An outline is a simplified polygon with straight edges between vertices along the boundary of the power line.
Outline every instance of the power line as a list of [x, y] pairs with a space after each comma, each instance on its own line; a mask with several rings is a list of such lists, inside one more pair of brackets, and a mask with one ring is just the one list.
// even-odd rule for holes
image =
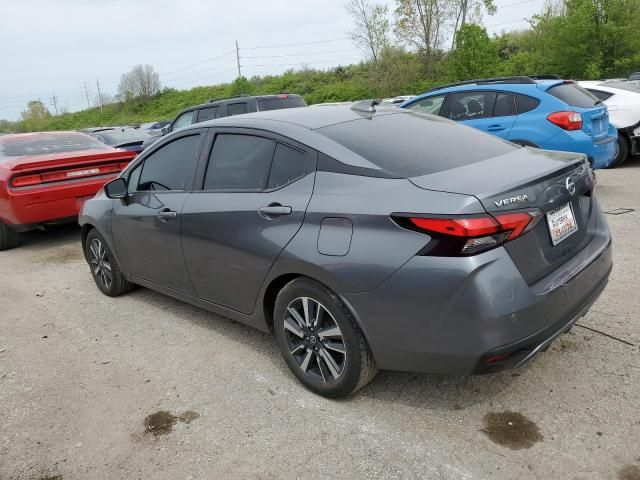
[[500, 6], [496, 6], [496, 8], [497, 10], [523, 4], [533, 2], [539, 0], [523, 0], [521, 1], [505, 5]]
[[161, 76], [162, 75], [169, 75], [173, 73], [181, 71], [190, 69], [191, 68], [197, 67], [203, 64], [211, 61], [216, 60], [230, 54], [235, 53], [235, 50], [231, 50], [222, 54], [204, 60], [200, 62], [195, 64], [170, 71], [164, 72], [159, 72]]
[[485, 25], [485, 27], [491, 27], [503, 25], [508, 24], [525, 21], [525, 22], [528, 21], [528, 20], [524, 18], [519, 18], [521, 19], [516, 19], [514, 20], [497, 23], [493, 24]]
[[290, 54], [276, 55], [252, 56], [245, 56], [242, 58], [249, 59], [272, 58], [292, 57], [299, 56], [311, 56], [325, 54], [344, 52], [351, 51], [356, 51], [359, 49], [352, 48], [347, 49], [331, 50], [319, 52], [306, 52]]
[[288, 66], [302, 66], [306, 65], [319, 64], [334, 63], [339, 64], [345, 62], [351, 62], [358, 61], [361, 59], [351, 59], [347, 60], [343, 60], [339, 61], [333, 60], [320, 61], [308, 62], [293, 63], [273, 64], [257, 64], [243, 65], [246, 67], [265, 67]]
[[177, 87], [195, 82], [201, 82], [199, 81], [210, 79], [221, 75], [225, 73], [231, 72], [236, 70], [236, 66], [232, 67], [232, 68], [225, 70], [209, 75], [195, 79], [189, 80], [185, 82], [179, 82], [178, 84], [174, 84], [173, 87]]
[[250, 50], [258, 49], [279, 48], [307, 45], [327, 43], [339, 41], [348, 39], [351, 37], [342, 37], [338, 38], [319, 41], [290, 44], [273, 45], [265, 46], [243, 47], [243, 49]]
[[229, 61], [211, 66], [200, 70], [183, 75], [176, 77], [168, 79], [166, 79], [162, 78], [165, 83], [169, 82], [170, 83], [176, 80], [178, 80], [189, 77], [195, 75], [197, 75], [212, 69], [216, 68], [236, 62], [233, 60], [229, 60]]

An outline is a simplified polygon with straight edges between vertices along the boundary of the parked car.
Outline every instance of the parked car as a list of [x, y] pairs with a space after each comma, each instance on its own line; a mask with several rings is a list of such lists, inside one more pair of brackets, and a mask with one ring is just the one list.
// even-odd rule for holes
[[350, 107], [291, 109], [226, 118], [187, 127], [163, 138], [143, 153], [97, 197], [85, 203], [80, 219], [84, 251], [97, 287], [108, 296], [122, 295], [137, 283], [266, 331], [273, 331], [286, 363], [301, 382], [316, 393], [331, 397], [345, 396], [366, 384], [379, 369], [458, 374], [485, 373], [521, 365], [543, 350], [590, 308], [605, 286], [612, 266], [609, 228], [594, 193], [594, 176], [584, 154], [526, 149], [440, 117], [395, 108], [370, 112], [370, 103]]
[[172, 123], [169, 119], [165, 121], [149, 122], [141, 124], [138, 128], [142, 130], [146, 130], [153, 135], [162, 135], [162, 128], [166, 127]]
[[[190, 125], [212, 119], [254, 112], [303, 107], [307, 106], [303, 98], [296, 94], [280, 94], [276, 95], [266, 95], [256, 96], [242, 95], [212, 100], [207, 103], [190, 107], [180, 112], [170, 125], [162, 129], [162, 135]], [[144, 143], [143, 149], [153, 143], [158, 139], [150, 139]]]
[[435, 88], [404, 103], [400, 107], [443, 116], [466, 124], [521, 145], [545, 149], [583, 153], [588, 156], [593, 168], [606, 168], [613, 165], [617, 152], [617, 132], [614, 126], [610, 125], [607, 110], [596, 97], [578, 86], [575, 82], [544, 76], [539, 79], [528, 77], [504, 77], [466, 81]]
[[53, 224], [76, 220], [79, 210], [85, 200], [93, 196], [108, 181], [114, 178], [129, 162], [136, 155], [131, 152], [114, 149], [85, 134], [77, 132], [45, 132], [41, 133], [13, 134], [0, 137], [0, 251], [18, 246], [20, 233]]
[[397, 97], [383, 99], [380, 103], [380, 105], [385, 106], [397, 106], [415, 97], [413, 96], [415, 95], [402, 95], [400, 96], [395, 96]]
[[91, 136], [103, 143], [112, 147], [134, 152], [139, 154], [142, 150], [144, 141], [154, 137], [152, 134], [145, 130], [135, 128], [119, 128], [107, 130], [99, 131], [91, 134]]
[[613, 166], [621, 165], [630, 155], [640, 155], [640, 87], [626, 82], [608, 81], [604, 82], [596, 81], [582, 81], [577, 83], [594, 95], [606, 105], [609, 113], [610, 122], [618, 129], [618, 139], [619, 151]]

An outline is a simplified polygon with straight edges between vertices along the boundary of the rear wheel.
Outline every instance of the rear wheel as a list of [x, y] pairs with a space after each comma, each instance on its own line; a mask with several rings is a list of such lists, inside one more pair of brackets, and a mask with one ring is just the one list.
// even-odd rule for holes
[[274, 327], [277, 343], [287, 364], [296, 377], [308, 388], [316, 393], [327, 397], [336, 398], [351, 394], [366, 385], [378, 372], [370, 349], [362, 332], [349, 311], [335, 294], [316, 282], [306, 278], [299, 278], [289, 283], [282, 289], [277, 297], [274, 314]]
[[629, 148], [627, 140], [623, 134], [619, 133], [618, 138], [618, 151], [617, 155], [614, 160], [609, 166], [608, 168], [614, 168], [619, 166], [624, 163], [628, 156], [629, 152]]
[[13, 230], [6, 225], [0, 221], [0, 251], [15, 248], [19, 245], [19, 233]]
[[89, 264], [92, 275], [97, 286], [105, 295], [113, 297], [119, 296], [132, 290], [134, 285], [127, 281], [118, 264], [114, 256], [104, 240], [96, 230], [91, 230], [87, 236], [85, 243], [85, 255]]

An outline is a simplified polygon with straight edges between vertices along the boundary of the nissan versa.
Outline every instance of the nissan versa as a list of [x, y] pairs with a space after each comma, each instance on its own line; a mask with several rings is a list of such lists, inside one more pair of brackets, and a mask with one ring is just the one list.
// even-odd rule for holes
[[85, 255], [98, 288], [109, 297], [126, 293], [137, 283], [274, 334], [283, 357], [295, 376], [312, 391], [330, 397], [346, 396], [363, 386], [381, 369], [458, 374], [485, 373], [522, 365], [542, 350], [586, 313], [605, 287], [612, 266], [610, 233], [594, 192], [595, 180], [585, 155], [545, 151], [513, 144], [444, 118], [406, 110], [377, 110], [370, 102], [349, 107], [305, 108], [257, 113], [205, 122], [168, 134], [134, 160], [118, 178], [84, 206], [80, 219]]

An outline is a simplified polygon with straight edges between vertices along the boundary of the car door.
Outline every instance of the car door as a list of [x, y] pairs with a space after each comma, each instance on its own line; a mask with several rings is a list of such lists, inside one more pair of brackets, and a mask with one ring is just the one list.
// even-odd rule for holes
[[139, 163], [131, 170], [128, 179], [129, 196], [123, 200], [115, 200], [112, 212], [112, 228], [117, 254], [128, 274], [184, 293], [194, 294], [194, 290], [186, 270], [180, 240], [180, 226], [182, 209], [192, 187], [197, 156], [204, 134], [203, 130], [191, 130], [181, 135], [174, 136], [155, 148]]
[[199, 169], [196, 182], [201, 188], [190, 195], [184, 207], [182, 217], [182, 245], [188, 270], [198, 297], [225, 307], [247, 314], [252, 312], [261, 286], [274, 261], [300, 228], [312, 193], [315, 175], [315, 153], [289, 140], [246, 129], [217, 129], [210, 134], [210, 153]]
[[449, 94], [447, 109], [447, 116], [452, 119], [500, 137], [507, 138], [516, 120], [513, 96], [508, 92], [484, 91], [469, 91]]

